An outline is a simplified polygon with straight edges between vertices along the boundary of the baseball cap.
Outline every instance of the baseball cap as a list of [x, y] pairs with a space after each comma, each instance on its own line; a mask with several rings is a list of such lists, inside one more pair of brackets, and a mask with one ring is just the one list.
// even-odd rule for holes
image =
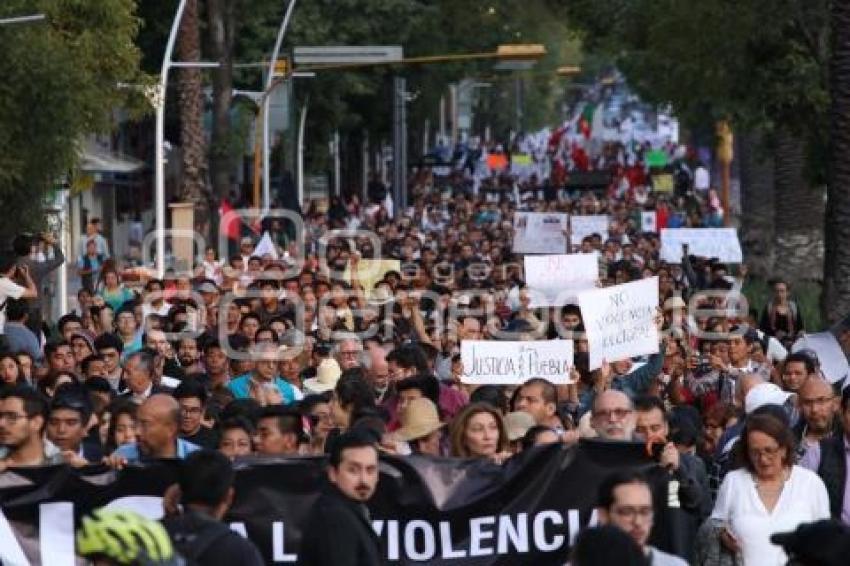
[[784, 390], [772, 383], [762, 383], [753, 387], [747, 394], [745, 400], [745, 413], [750, 414], [761, 407], [768, 405], [774, 405], [783, 406], [786, 402], [793, 394]]

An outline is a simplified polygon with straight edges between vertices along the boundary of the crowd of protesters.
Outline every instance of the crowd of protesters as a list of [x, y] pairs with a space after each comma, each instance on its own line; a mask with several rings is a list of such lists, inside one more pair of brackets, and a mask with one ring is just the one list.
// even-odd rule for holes
[[[348, 501], [367, 501], [378, 476], [367, 482], [344, 467], [369, 470], [370, 446], [387, 453], [485, 459], [500, 464], [518, 453], [546, 443], [576, 444], [583, 438], [645, 442], [666, 475], [667, 493], [650, 493], [646, 477], [624, 474], [607, 482], [599, 494], [600, 521], [628, 533], [650, 564], [783, 564], [786, 554], [769, 537], [829, 516], [850, 524], [847, 457], [850, 435], [850, 392], [823, 379], [814, 351], [788, 352], [806, 326], [787, 282], [775, 281], [773, 298], [761, 313], [740, 308], [747, 269], [684, 253], [679, 264], [661, 262], [659, 233], [641, 232], [640, 211], [657, 211], [657, 226], [716, 226], [719, 212], [712, 191], [697, 190], [684, 158], [670, 195], [646, 190], [650, 175], [640, 164], [640, 151], [628, 167], [617, 166], [617, 148], [605, 148], [615, 174], [608, 191], [568, 191], [551, 182], [496, 173], [475, 184], [464, 171], [439, 179], [427, 171], [417, 176], [411, 192], [412, 207], [390, 214], [386, 189], [374, 180], [365, 202], [354, 196], [308, 207], [301, 233], [285, 221], [263, 223], [276, 250], [255, 255], [261, 234], [240, 233], [237, 249], [221, 258], [210, 248], [191, 273], [167, 272], [165, 277], [128, 278], [94, 225], [89, 228], [77, 264], [83, 281], [74, 310], [53, 321], [40, 318], [37, 279], [63, 260], [58, 247], [50, 262], [33, 262], [27, 237], [0, 261], [3, 349], [0, 358], [0, 469], [63, 462], [75, 467], [104, 462], [115, 468], [156, 458], [180, 458], [222, 467], [210, 450], [234, 460], [248, 456], [331, 455], [331, 480]], [[581, 310], [576, 306], [531, 309], [520, 256], [512, 252], [513, 214], [519, 210], [609, 215], [609, 233], [590, 235], [568, 252], [599, 252], [602, 286], [658, 276], [660, 352], [641, 360], [611, 360], [590, 372]], [[462, 381], [460, 343], [465, 340], [545, 340], [559, 337], [575, 341], [574, 384], [556, 386], [540, 377], [516, 386], [470, 386]], [[365, 284], [358, 276], [361, 261], [396, 259], [401, 267]], [[189, 484], [182, 492], [196, 495], [209, 516], [223, 517], [229, 487], [224, 483], [208, 501]], [[340, 548], [307, 539], [304, 551], [314, 564], [338, 563]], [[594, 536], [608, 537], [603, 529], [578, 541], [575, 563], [595, 544]], [[318, 507], [329, 518], [347, 512], [331, 500]], [[365, 564], [380, 559], [368, 545], [358, 551]], [[849, 344], [850, 326], [837, 330], [840, 344]], [[667, 510], [663, 524], [652, 520], [659, 505]]]

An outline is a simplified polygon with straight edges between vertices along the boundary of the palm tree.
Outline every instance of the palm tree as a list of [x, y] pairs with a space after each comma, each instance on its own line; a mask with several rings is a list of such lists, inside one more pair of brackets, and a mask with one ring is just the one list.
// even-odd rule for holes
[[764, 145], [764, 137], [760, 131], [743, 131], [738, 137], [738, 152], [740, 166], [742, 219], [745, 219], [740, 228], [741, 241], [750, 272], [755, 276], [766, 279], [772, 275], [775, 257], [773, 244], [775, 232], [774, 219], [775, 212], [774, 183], [774, 164], [772, 156]]
[[831, 22], [830, 91], [831, 98], [830, 119], [830, 165], [828, 189], [828, 203], [825, 227], [826, 243], [824, 270], [824, 290], [822, 298], [822, 309], [826, 322], [833, 323], [850, 313], [850, 0], [833, 0], [830, 9]]
[[[196, 218], [196, 225], [203, 224], [203, 211], [206, 207], [206, 153], [203, 120], [202, 78], [200, 68], [180, 68], [178, 80], [179, 104], [180, 113], [182, 162], [183, 168], [182, 183], [178, 193], [181, 200], [185, 202], [194, 202], [196, 206], [196, 214], [201, 213], [202, 218]], [[200, 61], [201, 54], [199, 24], [198, 0], [188, 0], [182, 19], [177, 49], [179, 61], [194, 62]]]
[[230, 108], [232, 99], [233, 79], [232, 56], [236, 23], [234, 2], [230, 0], [207, 0], [206, 4], [211, 56], [221, 65], [212, 73], [213, 99], [212, 115], [213, 113], [210, 155], [210, 169], [213, 194], [219, 197], [227, 196], [230, 186], [230, 176], [232, 165], [230, 146]]
[[805, 136], [785, 127], [779, 126], [775, 134], [774, 164], [775, 198], [775, 254], [774, 275], [790, 280], [814, 279], [820, 271], [823, 241], [824, 200], [822, 187], [813, 186], [806, 173], [808, 146]]

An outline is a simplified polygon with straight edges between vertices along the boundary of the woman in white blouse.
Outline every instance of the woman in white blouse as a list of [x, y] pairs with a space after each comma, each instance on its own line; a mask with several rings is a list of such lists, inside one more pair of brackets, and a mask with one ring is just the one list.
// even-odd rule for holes
[[711, 518], [725, 525], [720, 534], [722, 545], [737, 555], [743, 566], [781, 566], [787, 563], [787, 557], [781, 548], [769, 542], [770, 536], [775, 533], [794, 530], [800, 524], [829, 518], [830, 514], [827, 491], [820, 477], [814, 473], [793, 463], [795, 453], [793, 436], [788, 426], [776, 417], [765, 414], [749, 416], [738, 446], [744, 466], [729, 473], [722, 482]]

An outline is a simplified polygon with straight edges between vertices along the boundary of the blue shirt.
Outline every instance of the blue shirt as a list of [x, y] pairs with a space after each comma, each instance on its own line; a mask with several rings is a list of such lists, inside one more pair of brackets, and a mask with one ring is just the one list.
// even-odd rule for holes
[[[242, 399], [251, 398], [250, 391], [250, 381], [253, 375], [249, 373], [230, 380], [228, 387], [236, 399]], [[283, 379], [276, 375], [273, 381], [279, 390], [283, 400], [283, 404], [288, 404], [293, 403], [296, 399], [296, 395], [293, 386]]]
[[[145, 459], [139, 450], [137, 443], [129, 443], [121, 446], [113, 453], [124, 458], [129, 462], [138, 462]], [[177, 443], [176, 458], [181, 460], [186, 458], [190, 454], [200, 449], [200, 447], [179, 437]]]

